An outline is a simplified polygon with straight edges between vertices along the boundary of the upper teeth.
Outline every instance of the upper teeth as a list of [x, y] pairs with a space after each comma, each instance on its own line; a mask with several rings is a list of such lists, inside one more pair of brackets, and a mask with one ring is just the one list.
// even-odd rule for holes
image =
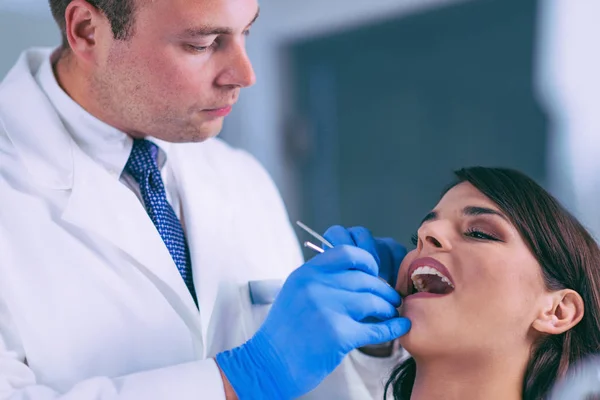
[[432, 267], [426, 266], [419, 267], [412, 273], [411, 278], [416, 289], [423, 292], [423, 284], [422, 280], [417, 276], [422, 275], [436, 275], [440, 277], [443, 282], [447, 283], [450, 287], [454, 288], [453, 283], [444, 275], [436, 269]]

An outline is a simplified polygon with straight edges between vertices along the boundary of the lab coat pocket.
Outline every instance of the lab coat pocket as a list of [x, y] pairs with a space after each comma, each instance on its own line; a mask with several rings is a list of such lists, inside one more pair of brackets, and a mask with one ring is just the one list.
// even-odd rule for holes
[[261, 326], [265, 319], [283, 284], [283, 280], [273, 279], [268, 279], [262, 280], [249, 281], [247, 286], [244, 289], [244, 294], [246, 297], [251, 317], [248, 323], [247, 329], [253, 333]]
[[284, 281], [277, 279], [270, 279], [266, 280], [262, 280], [250, 281], [248, 283], [249, 294], [252, 305], [271, 305], [274, 301], [282, 287]]

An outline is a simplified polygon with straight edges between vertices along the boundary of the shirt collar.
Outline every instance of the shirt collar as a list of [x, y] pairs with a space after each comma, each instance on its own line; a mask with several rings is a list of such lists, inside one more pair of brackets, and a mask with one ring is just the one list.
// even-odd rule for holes
[[[66, 129], [80, 148], [89, 156], [101, 165], [110, 173], [116, 176], [121, 176], [131, 152], [133, 141], [130, 136], [98, 119], [88, 112], [70, 97], [59, 85], [54, 74], [50, 56], [42, 64], [35, 77], [38, 84], [43, 90], [58, 113]], [[159, 148], [157, 159], [158, 166], [162, 169], [167, 161], [166, 151], [170, 143], [149, 137], [147, 139], [155, 143]]]

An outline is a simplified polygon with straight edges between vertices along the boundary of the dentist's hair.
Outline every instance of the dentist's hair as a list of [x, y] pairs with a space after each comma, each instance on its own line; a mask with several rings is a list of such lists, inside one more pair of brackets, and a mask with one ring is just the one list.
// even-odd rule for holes
[[[123, 40], [127, 40], [132, 33], [132, 29], [134, 21], [134, 15], [136, 2], [141, 0], [84, 0], [99, 10], [106, 16], [111, 25], [113, 33], [115, 39]], [[67, 39], [65, 14], [68, 6], [72, 0], [49, 0], [49, 4], [54, 18], [60, 28], [62, 36], [62, 49], [67, 51], [70, 47]]]
[[[600, 352], [600, 248], [585, 228], [547, 192], [530, 178], [519, 172], [509, 169], [474, 167], [454, 171], [458, 179], [444, 193], [460, 183], [468, 182], [495, 203], [509, 218], [540, 265], [547, 290], [573, 289], [581, 295], [585, 309], [583, 319], [571, 329], [561, 334], [543, 336], [533, 347], [523, 383], [523, 400], [539, 400], [545, 398], [555, 383], [565, 375], [570, 366], [587, 356]], [[395, 369], [385, 387], [386, 394], [391, 387], [395, 399], [410, 400], [417, 367], [414, 359], [410, 358]]]

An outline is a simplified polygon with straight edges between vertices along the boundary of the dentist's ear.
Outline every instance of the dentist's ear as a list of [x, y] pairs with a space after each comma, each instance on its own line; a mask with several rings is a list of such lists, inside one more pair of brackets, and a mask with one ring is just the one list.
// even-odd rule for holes
[[558, 291], [549, 293], [544, 305], [533, 324], [532, 327], [539, 332], [554, 335], [564, 333], [579, 323], [583, 317], [584, 313], [584, 303], [582, 297], [575, 291], [568, 289]]
[[80, 59], [88, 61], [93, 61], [94, 53], [99, 46], [105, 45], [106, 40], [112, 39], [113, 34], [110, 23], [106, 17], [102, 12], [85, 0], [72, 0], [67, 7], [65, 13], [65, 33], [71, 49]]

